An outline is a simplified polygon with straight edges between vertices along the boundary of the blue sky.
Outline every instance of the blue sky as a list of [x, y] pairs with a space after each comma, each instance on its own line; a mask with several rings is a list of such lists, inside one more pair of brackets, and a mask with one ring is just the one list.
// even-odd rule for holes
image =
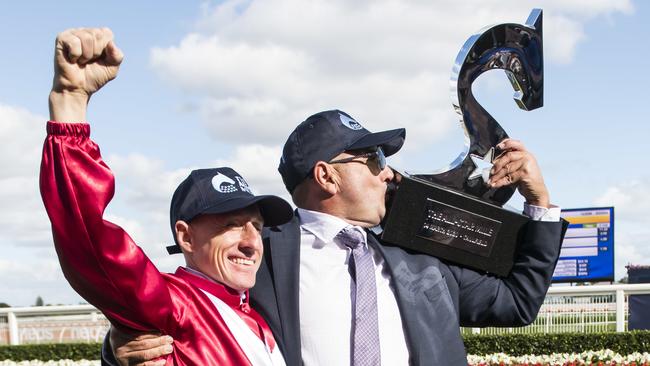
[[[374, 1], [370, 2], [276, 0], [207, 2], [112, 1], [13, 2], [0, 4], [0, 40], [4, 48], [0, 60], [0, 201], [0, 302], [30, 306], [39, 294], [48, 303], [76, 303], [82, 301], [67, 285], [58, 266], [37, 186], [38, 167], [47, 116], [47, 98], [52, 76], [52, 51], [56, 34], [69, 27], [110, 26], [126, 56], [118, 78], [92, 98], [88, 116], [96, 140], [117, 178], [116, 196], [107, 212], [108, 218], [125, 227], [162, 270], [174, 270], [182, 258], [166, 256], [163, 244], [171, 241], [167, 221], [169, 198], [175, 186], [192, 168], [230, 164], [245, 175], [257, 192], [285, 194], [275, 169], [281, 146], [292, 128], [310, 114], [337, 107], [349, 113], [370, 130], [407, 127], [407, 141], [404, 149], [389, 162], [404, 169], [437, 169], [452, 161], [464, 144], [448, 94], [448, 81], [453, 60], [466, 38], [485, 25], [503, 22], [524, 22], [533, 6], [544, 8], [545, 54], [545, 108], [530, 112], [519, 111], [511, 99], [512, 91], [503, 72], [489, 72], [474, 85], [478, 98], [513, 138], [521, 139], [538, 158], [554, 203], [563, 207], [616, 206], [616, 278], [624, 276], [626, 263], [650, 264], [649, 226], [650, 178], [646, 166], [648, 63], [650, 4], [639, 1], [503, 1], [493, 2], [445, 1], [419, 2]], [[513, 198], [510, 205], [521, 206], [521, 198]]]

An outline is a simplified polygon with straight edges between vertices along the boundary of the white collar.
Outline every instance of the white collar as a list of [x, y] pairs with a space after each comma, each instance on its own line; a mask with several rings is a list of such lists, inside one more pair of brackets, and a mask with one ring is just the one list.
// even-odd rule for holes
[[320, 241], [324, 244], [333, 242], [337, 234], [346, 227], [351, 226], [363, 233], [364, 239], [367, 239], [366, 232], [362, 227], [349, 224], [341, 218], [321, 212], [297, 208], [301, 228], [311, 233]]

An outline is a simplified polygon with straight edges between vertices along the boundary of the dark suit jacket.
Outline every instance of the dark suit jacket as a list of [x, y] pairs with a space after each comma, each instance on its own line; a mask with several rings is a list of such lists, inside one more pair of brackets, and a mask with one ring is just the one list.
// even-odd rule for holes
[[[467, 365], [466, 355], [460, 332], [459, 326], [481, 327], [486, 326], [518, 326], [528, 324], [534, 320], [550, 284], [553, 271], [558, 258], [563, 229], [561, 223], [538, 222], [532, 221], [527, 225], [512, 272], [507, 278], [499, 278], [450, 264], [431, 256], [410, 252], [400, 248], [382, 244], [375, 236], [369, 234], [369, 244], [383, 256], [392, 278], [392, 283], [403, 323], [411, 365]], [[284, 355], [287, 365], [301, 365], [301, 350], [298, 290], [299, 286], [300, 231], [298, 220], [296, 216], [292, 221], [285, 225], [267, 230], [264, 235], [264, 259], [258, 272], [256, 285], [250, 292], [252, 305], [268, 322]]]

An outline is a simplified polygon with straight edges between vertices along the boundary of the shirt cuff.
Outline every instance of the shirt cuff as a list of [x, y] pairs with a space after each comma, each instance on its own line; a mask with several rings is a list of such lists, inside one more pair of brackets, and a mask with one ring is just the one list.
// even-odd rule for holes
[[77, 123], [68, 123], [53, 121], [47, 121], [46, 130], [48, 135], [61, 136], [90, 137], [90, 126], [87, 122]]
[[524, 203], [524, 209], [523, 211], [524, 215], [528, 216], [531, 220], [535, 221], [558, 222], [560, 221], [561, 208], [557, 206], [553, 205], [549, 208], [539, 206], [531, 205]]

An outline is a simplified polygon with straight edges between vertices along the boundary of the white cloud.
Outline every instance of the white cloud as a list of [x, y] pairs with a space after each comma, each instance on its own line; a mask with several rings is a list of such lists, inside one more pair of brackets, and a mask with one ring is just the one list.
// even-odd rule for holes
[[46, 118], [41, 116], [35, 115], [24, 109], [6, 105], [0, 104], [0, 154], [0, 164], [3, 168], [0, 172], [0, 179], [11, 177], [32, 177], [37, 170], [42, 148], [42, 143], [45, 136], [45, 124]]
[[277, 168], [281, 154], [281, 148], [278, 146], [269, 147], [262, 145], [240, 145], [236, 149], [233, 155], [227, 159], [219, 160], [215, 162], [214, 166], [231, 166], [245, 178], [252, 188], [255, 194], [273, 194], [281, 196], [288, 200], [290, 200], [280, 178]]
[[647, 209], [650, 204], [650, 179], [646, 178], [626, 182], [610, 187], [593, 202], [598, 206], [613, 206], [615, 218], [615, 255], [617, 279], [625, 275], [625, 264], [641, 264], [650, 265], [650, 246], [648, 246], [647, 239], [650, 235], [650, 228], [648, 224], [650, 220], [650, 213]]
[[[404, 2], [392, 0], [378, 1], [306, 1], [292, 0], [260, 1], [237, 0], [204, 6], [196, 31], [188, 35], [176, 46], [152, 49], [151, 64], [165, 80], [198, 97], [203, 123], [214, 138], [237, 143], [282, 144], [294, 126], [312, 113], [333, 108], [346, 110], [373, 130], [407, 126], [410, 147], [433, 143], [455, 125], [456, 117], [452, 111], [447, 90], [451, 64], [465, 39], [485, 25], [507, 22], [523, 23], [536, 3], [532, 1], [489, 1], [485, 2], [429, 1]], [[584, 25], [595, 18], [633, 11], [631, 1], [546, 1], [544, 27], [547, 62], [567, 63], [572, 61], [577, 44], [585, 38]]]
[[120, 200], [136, 209], [144, 211], [168, 211], [172, 193], [178, 183], [188, 175], [191, 168], [183, 168], [175, 170], [165, 170], [164, 161], [136, 153], [124, 156], [118, 155], [111, 155], [105, 160], [114, 173], [116, 181], [116, 195]]
[[40, 246], [49, 245], [51, 241], [50, 226], [40, 197], [38, 185], [38, 175], [41, 152], [45, 135], [45, 124], [46, 118], [31, 113], [23, 109], [0, 104], [0, 167], [0, 207], [4, 207], [0, 212], [0, 246], [6, 250], [19, 245]]
[[46, 117], [37, 115], [18, 107], [0, 104], [0, 192], [0, 251], [3, 253], [0, 260], [0, 301], [15, 305], [32, 305], [39, 294], [48, 303], [77, 303], [80, 299], [66, 283], [61, 272], [52, 243], [50, 225], [39, 192], [39, 171], [42, 147], [45, 136], [45, 127]]
[[595, 204], [601, 206], [614, 206], [616, 211], [615, 214], [617, 219], [623, 219], [630, 222], [645, 223], [650, 222], [650, 212], [646, 209], [650, 204], [650, 178], [633, 180], [609, 187], [603, 194], [596, 198]]
[[47, 252], [30, 250], [28, 254], [38, 256], [39, 258], [28, 256], [15, 258], [16, 252], [22, 249], [13, 250], [11, 259], [0, 259], [0, 297], [0, 302], [5, 302], [12, 306], [25, 306], [34, 305], [37, 296], [41, 296], [46, 304], [67, 304], [83, 302], [82, 298], [75, 293], [65, 280], [53, 250], [51, 247]]

